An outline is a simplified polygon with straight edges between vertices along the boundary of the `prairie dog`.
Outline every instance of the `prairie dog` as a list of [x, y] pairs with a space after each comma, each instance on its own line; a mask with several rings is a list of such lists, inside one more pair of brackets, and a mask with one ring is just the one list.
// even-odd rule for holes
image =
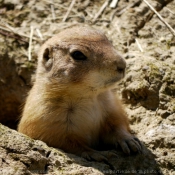
[[103, 33], [90, 27], [78, 26], [64, 30], [50, 39], [42, 46], [38, 56], [38, 63], [35, 83], [28, 96], [23, 112], [21, 120], [19, 124], [18, 131], [27, 135], [34, 139], [38, 139], [44, 141], [50, 146], [62, 149], [67, 152], [76, 154], [84, 157], [88, 159], [103, 159], [102, 154], [100, 157], [100, 152], [96, 151], [102, 144], [115, 146], [120, 145], [123, 151], [128, 154], [132, 151], [136, 152], [140, 152], [142, 148], [138, 139], [133, 136], [130, 132], [129, 122], [120, 102], [112, 90], [114, 86], [124, 75], [126, 64], [125, 60], [121, 57]]

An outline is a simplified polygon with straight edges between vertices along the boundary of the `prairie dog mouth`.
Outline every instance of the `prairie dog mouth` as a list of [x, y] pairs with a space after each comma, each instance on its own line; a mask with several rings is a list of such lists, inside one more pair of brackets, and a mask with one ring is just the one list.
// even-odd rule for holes
[[113, 85], [121, 80], [124, 76], [125, 75], [121, 76], [118, 76], [105, 82], [105, 86], [108, 86]]

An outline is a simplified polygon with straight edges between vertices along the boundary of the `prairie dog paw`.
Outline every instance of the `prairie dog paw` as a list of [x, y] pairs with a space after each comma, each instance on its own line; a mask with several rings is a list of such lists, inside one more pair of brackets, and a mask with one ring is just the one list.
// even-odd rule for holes
[[108, 159], [113, 158], [118, 158], [118, 156], [116, 152], [112, 150], [108, 151], [105, 151], [99, 152]]
[[117, 142], [116, 146], [119, 144], [121, 147], [124, 153], [128, 154], [129, 155], [131, 151], [133, 152], [142, 153], [142, 145], [139, 139], [132, 135], [128, 134], [128, 135], [121, 138], [117, 140]]
[[101, 152], [95, 151], [84, 151], [83, 153], [82, 151], [81, 157], [82, 157], [90, 161], [93, 160], [100, 162], [106, 162], [107, 160], [107, 158], [103, 155], [99, 153]]
[[86, 159], [92, 161], [90, 160], [101, 162], [103, 162], [108, 165], [110, 169], [115, 169], [112, 164], [108, 161], [108, 158], [115, 157], [115, 158], [118, 157], [116, 153], [111, 151], [105, 151], [101, 152], [97, 151], [93, 150], [95, 151], [86, 151], [82, 152], [81, 156]]

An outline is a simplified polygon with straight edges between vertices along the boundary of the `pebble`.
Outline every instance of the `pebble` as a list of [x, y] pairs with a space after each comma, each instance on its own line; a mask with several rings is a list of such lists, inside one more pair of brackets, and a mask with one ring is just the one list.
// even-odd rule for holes
[[148, 70], [150, 67], [149, 66], [145, 66], [141, 69], [144, 71]]

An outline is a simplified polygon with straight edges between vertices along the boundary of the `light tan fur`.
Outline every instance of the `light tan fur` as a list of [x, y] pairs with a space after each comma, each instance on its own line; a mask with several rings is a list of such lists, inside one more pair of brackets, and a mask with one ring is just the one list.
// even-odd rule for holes
[[[129, 122], [120, 102], [116, 95], [112, 90], [116, 82], [123, 78], [126, 65], [125, 61], [118, 53], [103, 33], [89, 27], [78, 26], [63, 31], [46, 42], [41, 48], [38, 58], [38, 64], [36, 78], [34, 85], [30, 92], [25, 105], [21, 120], [19, 124], [18, 131], [24, 133], [32, 138], [41, 140], [45, 142], [50, 146], [56, 147], [64, 150], [68, 152], [77, 154], [87, 158], [98, 159], [97, 153], [96, 149], [103, 145], [102, 144], [106, 145], [110, 144], [116, 146], [118, 143], [122, 148], [124, 152], [129, 154], [131, 150], [135, 152], [141, 152], [140, 141], [130, 134]], [[71, 54], [78, 50], [86, 56], [86, 60], [75, 60]]]

